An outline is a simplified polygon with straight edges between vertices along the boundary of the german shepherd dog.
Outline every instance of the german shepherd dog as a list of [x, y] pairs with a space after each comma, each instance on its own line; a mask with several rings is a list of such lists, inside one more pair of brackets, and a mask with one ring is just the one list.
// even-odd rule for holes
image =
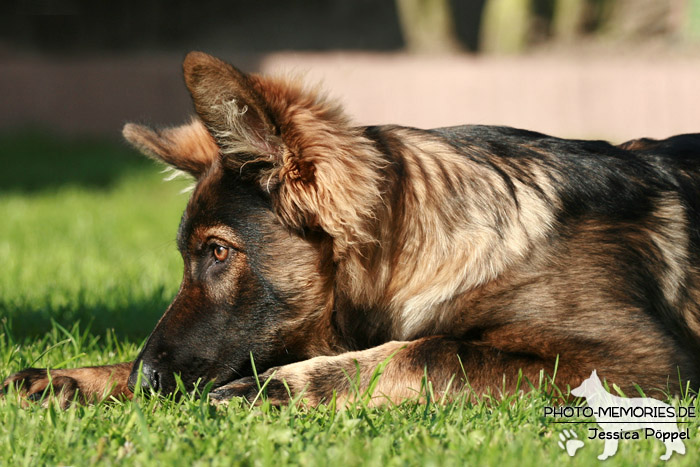
[[156, 131], [134, 124], [125, 125], [124, 137], [144, 153], [196, 178], [196, 186], [183, 215], [176, 240], [185, 265], [182, 285], [135, 361], [107, 366], [59, 370], [27, 369], [9, 377], [4, 384], [17, 384], [24, 395], [37, 400], [50, 384], [66, 406], [76, 397], [86, 402], [110, 396], [130, 397], [137, 383], [167, 394], [176, 390], [176, 374], [187, 387], [212, 382], [210, 397], [220, 402], [239, 396], [252, 399], [259, 393], [251, 364], [251, 353], [271, 402], [281, 404], [302, 393], [311, 406], [333, 398], [346, 402], [368, 387], [377, 366], [383, 365], [372, 403], [413, 398], [429, 380], [436, 395], [468, 389], [477, 394], [500, 390], [517, 391], [519, 378], [538, 379], [542, 371], [556, 375], [557, 385], [576, 387], [594, 370], [623, 389], [678, 391], [687, 384], [697, 389], [700, 367], [700, 134], [674, 136], [665, 140], [638, 139], [616, 146], [600, 141], [566, 140], [508, 127], [464, 126], [423, 130], [396, 125], [354, 127], [338, 105], [297, 81], [247, 74], [207, 54], [192, 51], [184, 60], [184, 77], [198, 116], [187, 125]]

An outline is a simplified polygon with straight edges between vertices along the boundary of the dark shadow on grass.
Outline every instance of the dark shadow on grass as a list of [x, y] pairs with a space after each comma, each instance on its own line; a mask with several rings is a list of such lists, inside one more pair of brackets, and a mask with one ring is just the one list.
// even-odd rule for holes
[[[153, 173], [155, 164], [118, 141], [99, 139], [59, 137], [46, 132], [32, 131], [24, 131], [11, 134], [0, 134], [0, 196], [7, 193], [30, 194], [67, 186], [75, 186], [96, 189], [107, 189], [126, 176], [139, 173]], [[45, 335], [52, 327], [52, 319], [67, 329], [71, 329], [78, 320], [82, 331], [89, 327], [92, 335], [104, 335], [108, 329], [113, 329], [117, 337], [139, 342], [148, 336], [158, 319], [169, 304], [170, 298], [161, 292], [156, 292], [151, 298], [129, 300], [126, 305], [118, 309], [113, 304], [87, 305], [79, 302], [58, 306], [13, 302], [0, 291], [0, 318], [8, 318], [12, 336], [19, 341]]]
[[116, 338], [133, 342], [141, 342], [150, 334], [162, 314], [171, 301], [157, 294], [153, 298], [139, 301], [131, 300], [127, 306], [116, 309], [111, 305], [82, 306], [81, 304], [70, 304], [65, 306], [48, 309], [44, 307], [34, 306], [27, 307], [5, 302], [3, 298], [0, 298], [0, 316], [7, 319], [7, 326], [14, 340], [18, 342], [45, 336], [52, 328], [52, 320], [67, 329], [71, 329], [75, 323], [79, 321], [81, 333], [88, 329], [92, 335], [102, 336], [112, 329]]
[[57, 136], [45, 131], [26, 130], [13, 133], [0, 133], [0, 192], [28, 193], [57, 188], [66, 185], [107, 189], [129, 172], [153, 171], [154, 163], [129, 148], [126, 143], [94, 138], [73, 138]]

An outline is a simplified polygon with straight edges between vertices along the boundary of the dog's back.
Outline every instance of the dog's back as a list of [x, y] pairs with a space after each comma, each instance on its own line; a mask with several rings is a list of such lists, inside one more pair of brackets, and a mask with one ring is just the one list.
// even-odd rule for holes
[[[494, 171], [509, 188], [515, 209], [502, 208], [508, 204], [491, 204], [494, 209], [501, 208], [503, 217], [517, 218], [534, 205], [522, 196], [522, 185], [530, 188], [553, 214], [552, 227], [540, 242], [534, 242], [521, 267], [515, 265], [496, 283], [486, 285], [473, 293], [467, 307], [472, 317], [495, 310], [510, 323], [525, 321], [549, 336], [561, 335], [562, 345], [574, 354], [576, 349], [595, 342], [601, 334], [612, 333], [620, 346], [649, 358], [663, 341], [669, 354], [680, 355], [682, 376], [695, 379], [700, 370], [693, 356], [700, 352], [700, 276], [695, 265], [700, 263], [700, 134], [679, 135], [663, 140], [641, 139], [615, 146], [603, 141], [564, 140], [534, 132], [494, 126], [462, 126], [429, 130], [429, 134], [445, 140], [461, 155]], [[647, 330], [648, 341], [625, 330], [631, 325]], [[505, 333], [496, 340], [507, 346], [513, 334]], [[656, 365], [665, 367], [664, 358], [658, 358]]]

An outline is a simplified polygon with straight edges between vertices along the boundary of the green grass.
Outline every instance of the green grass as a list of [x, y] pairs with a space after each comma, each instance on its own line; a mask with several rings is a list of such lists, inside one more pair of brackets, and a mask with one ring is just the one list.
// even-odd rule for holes
[[[158, 168], [118, 144], [95, 141], [70, 141], [34, 134], [0, 138], [0, 379], [28, 365], [62, 367], [110, 363], [131, 360], [178, 288], [182, 266], [174, 245], [174, 236], [187, 196], [178, 194], [184, 183], [162, 183]], [[217, 408], [189, 395], [179, 400], [136, 397], [134, 401], [106, 403], [61, 411], [52, 406], [22, 408], [14, 397], [0, 398], [0, 465], [290, 465], [513, 465], [596, 464], [604, 442], [585, 440], [587, 425], [570, 425], [587, 444], [571, 459], [556, 444], [563, 427], [543, 415], [544, 407], [552, 403], [544, 390], [520, 397], [485, 398], [477, 403], [462, 397], [450, 403], [421, 405], [410, 401], [397, 406], [371, 409], [360, 403], [345, 410], [258, 406], [252, 408], [239, 400]], [[665, 449], [660, 441], [621, 441], [619, 451], [606, 465], [655, 465]], [[692, 421], [686, 456], [674, 455], [670, 465], [698, 465], [698, 422]]]

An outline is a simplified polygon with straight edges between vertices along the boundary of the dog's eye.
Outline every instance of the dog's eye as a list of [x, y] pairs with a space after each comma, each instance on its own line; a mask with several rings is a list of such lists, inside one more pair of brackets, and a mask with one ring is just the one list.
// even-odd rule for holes
[[229, 254], [229, 248], [226, 247], [221, 245], [215, 245], [217, 244], [213, 245], [213, 254], [217, 262], [222, 262], [226, 260]]

